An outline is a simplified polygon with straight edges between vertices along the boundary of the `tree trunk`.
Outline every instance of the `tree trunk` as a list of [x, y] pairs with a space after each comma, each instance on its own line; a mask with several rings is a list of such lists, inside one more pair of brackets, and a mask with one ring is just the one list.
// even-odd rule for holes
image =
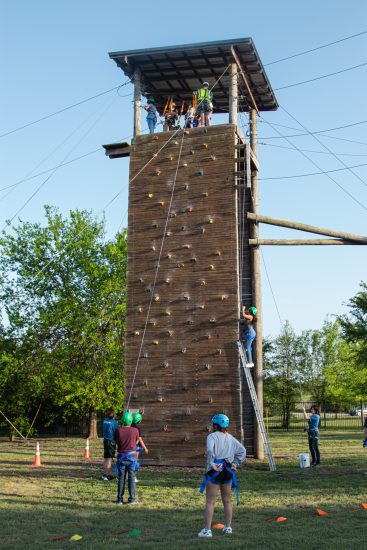
[[97, 413], [96, 411], [92, 406], [89, 411], [89, 421], [88, 438], [90, 439], [94, 439], [98, 438], [97, 427]]

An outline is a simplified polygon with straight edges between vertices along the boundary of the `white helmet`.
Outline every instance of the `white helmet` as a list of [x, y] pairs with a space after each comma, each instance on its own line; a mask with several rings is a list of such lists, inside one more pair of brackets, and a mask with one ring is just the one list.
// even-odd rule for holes
[[204, 81], [202, 85], [205, 86], [209, 87], [209, 83], [206, 81]]

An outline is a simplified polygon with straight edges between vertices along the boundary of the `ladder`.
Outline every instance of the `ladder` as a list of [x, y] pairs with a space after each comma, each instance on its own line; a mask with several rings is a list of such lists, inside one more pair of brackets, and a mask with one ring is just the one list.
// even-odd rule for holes
[[256, 416], [257, 420], [260, 430], [265, 449], [268, 459], [270, 471], [276, 471], [276, 465], [271, 451], [269, 442], [263, 418], [261, 413], [257, 395], [251, 374], [251, 369], [247, 367], [247, 357], [243, 345], [242, 341], [236, 341], [239, 349], [240, 358], [245, 375]]

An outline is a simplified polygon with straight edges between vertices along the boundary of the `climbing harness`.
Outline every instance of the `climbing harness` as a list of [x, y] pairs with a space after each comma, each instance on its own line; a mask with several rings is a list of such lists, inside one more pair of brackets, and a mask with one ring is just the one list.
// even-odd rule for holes
[[119, 475], [119, 470], [120, 468], [124, 468], [129, 465], [132, 465], [134, 468], [134, 472], [138, 472], [140, 465], [139, 461], [136, 458], [136, 451], [130, 451], [128, 452], [122, 453], [121, 456], [118, 456], [116, 464], [114, 464], [114, 470], [117, 475]]
[[[230, 464], [224, 459], [216, 459], [213, 464], [217, 464], [221, 466], [221, 469], [217, 471], [215, 470], [211, 470], [204, 475], [204, 478], [199, 491], [202, 494], [204, 491], [208, 481], [217, 485], [223, 484], [226, 485], [231, 483], [236, 496], [236, 503], [238, 507], [239, 501], [238, 484], [235, 470], [232, 469]], [[230, 479], [223, 481], [218, 480], [219, 476], [225, 472], [230, 475]]]

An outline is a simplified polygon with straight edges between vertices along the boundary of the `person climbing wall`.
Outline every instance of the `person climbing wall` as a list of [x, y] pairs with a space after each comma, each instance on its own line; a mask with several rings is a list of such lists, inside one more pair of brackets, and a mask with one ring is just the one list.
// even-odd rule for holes
[[252, 344], [256, 336], [256, 332], [254, 328], [254, 324], [256, 323], [257, 309], [253, 306], [247, 308], [243, 305], [242, 310], [243, 320], [245, 324], [244, 334], [246, 341], [246, 348], [247, 360], [248, 362], [246, 366], [250, 368], [254, 366], [252, 354]]

